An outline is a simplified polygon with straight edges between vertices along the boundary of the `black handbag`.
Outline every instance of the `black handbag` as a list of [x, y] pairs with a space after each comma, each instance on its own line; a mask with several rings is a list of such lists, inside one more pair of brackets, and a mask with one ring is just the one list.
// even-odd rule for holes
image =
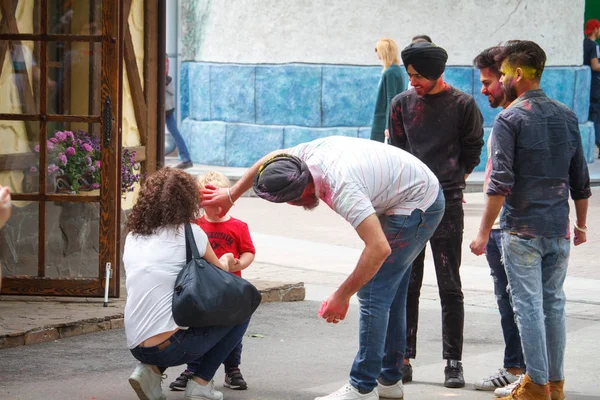
[[186, 253], [187, 263], [177, 276], [173, 296], [172, 309], [174, 320], [179, 326], [196, 327], [223, 326], [233, 326], [244, 322], [249, 319], [261, 302], [261, 294], [251, 283], [233, 274], [216, 267], [200, 257], [193, 234], [191, 225], [186, 222], [185, 227]]

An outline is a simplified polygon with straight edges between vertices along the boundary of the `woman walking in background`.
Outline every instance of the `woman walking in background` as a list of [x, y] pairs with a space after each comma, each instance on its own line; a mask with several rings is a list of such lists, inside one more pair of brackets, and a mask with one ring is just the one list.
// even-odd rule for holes
[[374, 114], [371, 133], [371, 140], [375, 140], [383, 143], [385, 138], [389, 137], [388, 128], [389, 110], [389, 106], [393, 97], [405, 90], [405, 85], [401, 69], [399, 65], [398, 47], [392, 39], [387, 38], [383, 38], [377, 41], [375, 50], [378, 58], [383, 64], [382, 77], [379, 83], [378, 94]]

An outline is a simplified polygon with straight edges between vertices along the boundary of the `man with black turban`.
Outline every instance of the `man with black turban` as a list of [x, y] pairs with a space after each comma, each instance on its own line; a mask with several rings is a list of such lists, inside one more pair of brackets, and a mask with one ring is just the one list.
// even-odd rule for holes
[[[437, 277], [442, 310], [443, 358], [447, 360], [444, 386], [454, 388], [463, 387], [465, 383], [461, 364], [463, 340], [464, 309], [460, 275], [461, 253], [464, 219], [462, 201], [466, 178], [478, 164], [483, 142], [483, 118], [472, 96], [455, 89], [444, 82], [443, 75], [448, 55], [445, 50], [431, 43], [417, 42], [409, 45], [400, 53], [412, 87], [394, 98], [390, 108], [390, 143], [413, 154], [427, 165], [438, 178], [443, 188], [446, 204], [444, 217], [430, 241]], [[424, 249], [413, 264], [407, 302], [407, 326], [406, 351], [403, 372], [404, 382], [412, 381], [412, 368], [409, 361], [416, 356], [416, 343], [420, 289], [422, 284], [425, 252]]]
[[321, 200], [350, 223], [364, 242], [365, 247], [355, 269], [333, 294], [322, 303], [319, 315], [329, 322], [337, 323], [345, 318], [351, 296], [356, 293], [360, 301], [360, 313], [359, 350], [352, 366], [349, 383], [339, 390], [316, 400], [375, 400], [381, 397], [403, 399], [402, 375], [397, 366], [402, 363], [406, 328], [406, 298], [412, 263], [436, 228], [443, 215], [445, 202], [438, 180], [425, 164], [406, 152], [380, 142], [350, 137], [332, 136], [295, 146], [289, 149], [275, 151], [259, 160], [230, 190], [208, 187], [202, 191], [202, 204], [221, 207], [225, 214], [244, 192], [252, 187], [258, 196], [272, 202], [302, 206], [308, 209], [316, 207]]

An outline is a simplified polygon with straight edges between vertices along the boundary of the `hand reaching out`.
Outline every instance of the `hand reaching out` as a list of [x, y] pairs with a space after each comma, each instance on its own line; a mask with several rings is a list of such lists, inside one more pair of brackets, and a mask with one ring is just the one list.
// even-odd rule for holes
[[202, 189], [200, 191], [200, 198], [202, 207], [208, 206], [221, 207], [219, 217], [222, 217], [227, 214], [233, 205], [230, 200], [226, 189], [222, 188], [218, 188], [212, 185], [207, 185]]

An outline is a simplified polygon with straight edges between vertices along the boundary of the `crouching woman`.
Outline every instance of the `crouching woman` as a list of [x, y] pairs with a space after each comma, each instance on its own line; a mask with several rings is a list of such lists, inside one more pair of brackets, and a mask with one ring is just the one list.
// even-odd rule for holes
[[[213, 376], [228, 355], [241, 340], [247, 328], [247, 322], [233, 327], [217, 327], [199, 328], [178, 326], [173, 319], [172, 308], [173, 293], [176, 277], [186, 264], [185, 225], [199, 216], [199, 188], [197, 182], [188, 174], [180, 170], [165, 168], [152, 175], [140, 190], [139, 197], [127, 221], [129, 233], [126, 238], [123, 259], [126, 275], [127, 300], [125, 308], [125, 330], [128, 346], [134, 357], [140, 362], [128, 380], [141, 400], [166, 400], [161, 387], [163, 373], [168, 367], [191, 363], [198, 365], [193, 379], [189, 381], [185, 393], [185, 400], [203, 399], [216, 400], [223, 399], [223, 394], [214, 389]], [[230, 253], [221, 258], [217, 258], [208, 241], [207, 235], [196, 225], [192, 224], [193, 233], [200, 255], [207, 261], [228, 271], [235, 261]]]

